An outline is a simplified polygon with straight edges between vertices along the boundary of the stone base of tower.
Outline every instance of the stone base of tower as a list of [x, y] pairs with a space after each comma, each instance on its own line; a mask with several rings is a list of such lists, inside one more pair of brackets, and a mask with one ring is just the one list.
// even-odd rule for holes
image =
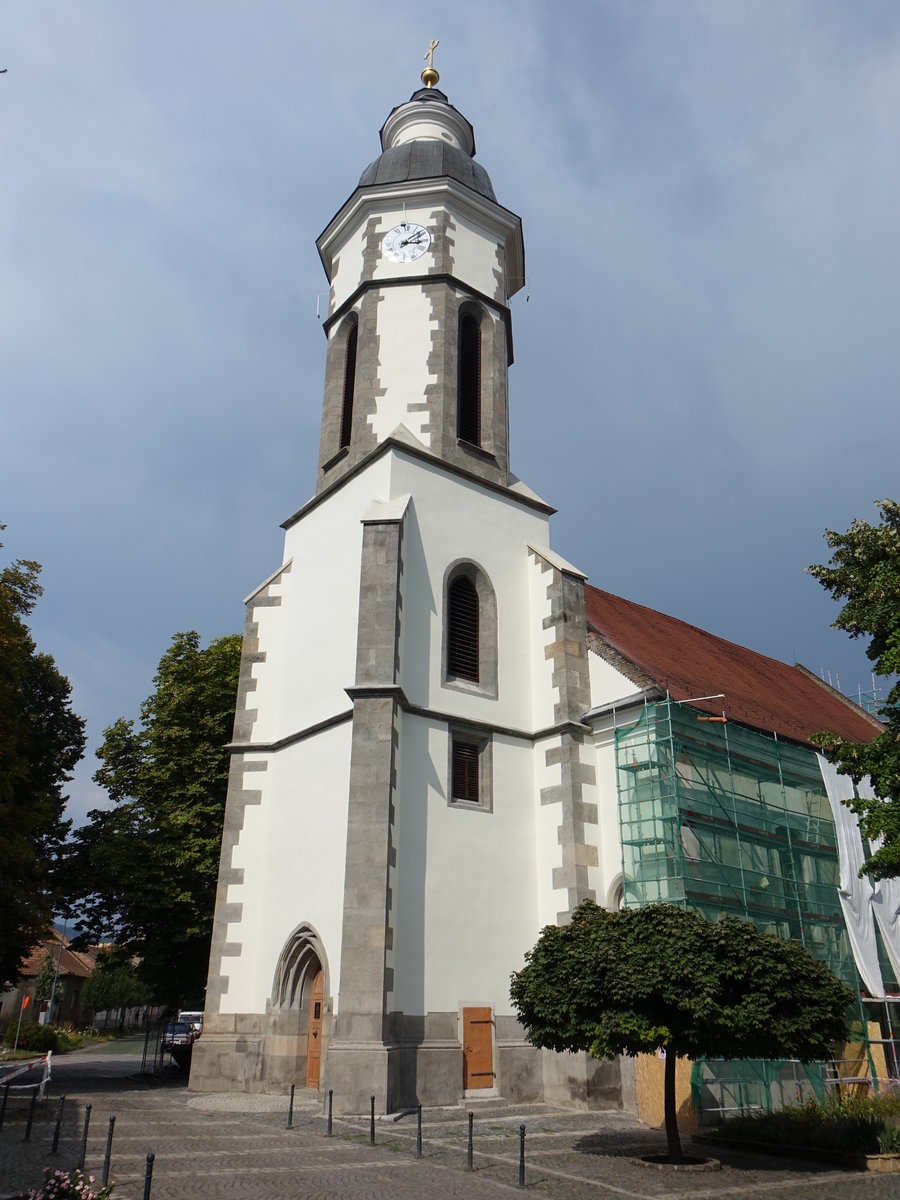
[[203, 1034], [193, 1047], [189, 1087], [194, 1092], [286, 1093], [292, 1083], [303, 1088], [306, 1078], [306, 1038], [298, 1036], [295, 1029], [286, 1028], [283, 1020], [264, 1014], [233, 1014], [225, 1016], [205, 1017]]
[[543, 1098], [544, 1103], [589, 1110], [616, 1109], [624, 1108], [636, 1112], [636, 1096], [634, 1078], [634, 1060], [623, 1057], [613, 1060], [598, 1060], [585, 1053], [559, 1053], [548, 1050], [542, 1050]]
[[[520, 1033], [520, 1028], [513, 1018], [499, 1018], [494, 1053], [494, 1087], [465, 1092], [463, 1084], [463, 1049], [456, 1037], [400, 1040], [389, 1043], [335, 1041], [325, 1047], [320, 1093], [332, 1090], [334, 1111], [340, 1114], [368, 1114], [373, 1094], [378, 1115], [417, 1107], [447, 1107], [497, 1097], [513, 1104], [542, 1102], [577, 1109], [635, 1109], [634, 1060], [598, 1061], [585, 1054], [559, 1054], [532, 1046], [502, 1027], [506, 1021]], [[201, 1038], [195, 1043], [189, 1085], [191, 1091], [286, 1094], [292, 1083], [303, 1088], [306, 1077], [306, 1038], [280, 1028], [270, 1015], [238, 1014], [208, 1018]], [[448, 1019], [454, 1014], [434, 1014]]]

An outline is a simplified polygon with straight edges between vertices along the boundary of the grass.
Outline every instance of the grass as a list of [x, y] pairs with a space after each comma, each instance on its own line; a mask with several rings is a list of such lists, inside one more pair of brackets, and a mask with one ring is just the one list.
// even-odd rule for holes
[[[94, 1030], [76, 1030], [70, 1027], [52, 1027], [54, 1038], [53, 1054], [64, 1054], [88, 1046], [114, 1040], [128, 1034], [121, 1034], [115, 1030], [101, 1032]], [[29, 1060], [46, 1053], [46, 1048], [30, 1047], [21, 1043], [27, 1040], [27, 1036], [20, 1040], [20, 1046], [14, 1051], [6, 1045], [0, 1051], [0, 1066], [14, 1062]]]
[[889, 1090], [877, 1096], [831, 1092], [823, 1102], [811, 1101], [801, 1107], [789, 1107], [778, 1111], [728, 1118], [711, 1134], [717, 1137], [750, 1141], [795, 1148], [821, 1149], [863, 1154], [900, 1153], [900, 1091]]

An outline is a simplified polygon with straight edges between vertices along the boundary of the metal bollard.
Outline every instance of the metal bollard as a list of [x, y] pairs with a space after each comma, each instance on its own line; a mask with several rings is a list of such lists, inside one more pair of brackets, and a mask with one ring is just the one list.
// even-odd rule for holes
[[333, 1128], [333, 1090], [329, 1088], [328, 1095], [328, 1104], [327, 1119], [326, 1136], [331, 1137]]
[[116, 1117], [111, 1116], [109, 1122], [106, 1149], [102, 1171], [102, 1186], [106, 1187], [109, 1179], [111, 1152]]
[[2, 1129], [3, 1125], [8, 1098], [10, 1084], [5, 1084], [3, 1091], [3, 1095], [2, 1104], [0, 1104], [0, 1129]]
[[470, 1111], [468, 1114], [468, 1133], [466, 1170], [473, 1170], [473, 1124], [474, 1114]]
[[417, 1124], [416, 1147], [416, 1158], [422, 1158], [422, 1106], [420, 1103], [417, 1107]]
[[63, 1109], [65, 1101], [65, 1095], [59, 1099], [56, 1121], [51, 1146], [50, 1154], [56, 1154], [58, 1150], [59, 1139], [62, 1121]]
[[375, 1097], [373, 1094], [370, 1099], [370, 1121], [369, 1144], [375, 1146]]
[[39, 1087], [35, 1086], [32, 1092], [32, 1096], [28, 1114], [26, 1128], [23, 1140], [25, 1142], [30, 1141], [35, 1108], [36, 1108], [37, 1098]]
[[521, 1189], [525, 1187], [525, 1146], [526, 1128], [524, 1124], [519, 1126], [520, 1145], [519, 1160], [518, 1185]]
[[142, 1200], [150, 1200], [153, 1167], [155, 1156], [153, 1153], [149, 1153], [146, 1158], [143, 1196]]
[[85, 1108], [85, 1113], [79, 1161], [77, 1165], [79, 1170], [83, 1171], [85, 1163], [88, 1134], [92, 1105], [88, 1103]]
[[289, 1111], [287, 1121], [287, 1128], [291, 1130], [293, 1121], [294, 1098], [295, 1092], [295, 1084], [292, 1084], [290, 1090]]

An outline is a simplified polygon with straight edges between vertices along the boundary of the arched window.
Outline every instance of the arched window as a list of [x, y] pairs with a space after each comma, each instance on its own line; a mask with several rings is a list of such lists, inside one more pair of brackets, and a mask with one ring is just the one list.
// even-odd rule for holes
[[476, 446], [481, 446], [481, 330], [479, 318], [469, 309], [463, 309], [459, 317], [458, 339], [457, 437]]
[[486, 697], [496, 699], [498, 694], [497, 645], [497, 604], [495, 592], [488, 577], [482, 568], [472, 561], [458, 560], [448, 567], [444, 577], [443, 598], [443, 656], [442, 685], [469, 691], [474, 690]]
[[353, 405], [355, 385], [358, 331], [358, 324], [354, 320], [347, 334], [345, 354], [345, 363], [340, 434], [340, 450], [350, 445], [352, 425]]
[[479, 682], [479, 598], [474, 582], [467, 575], [459, 574], [451, 581], [448, 588], [447, 632], [447, 676]]

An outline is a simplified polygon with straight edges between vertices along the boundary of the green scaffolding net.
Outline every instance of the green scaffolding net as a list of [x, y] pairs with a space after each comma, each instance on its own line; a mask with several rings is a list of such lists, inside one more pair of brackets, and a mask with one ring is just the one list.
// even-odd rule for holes
[[[798, 940], [859, 996], [859, 981], [838, 896], [839, 866], [835, 830], [826, 790], [814, 751], [731, 723], [719, 722], [668, 700], [647, 706], [637, 723], [616, 730], [616, 753], [624, 906], [663, 902], [687, 905], [713, 920], [735, 914], [780, 937]], [[822, 1067], [748, 1062], [727, 1064], [697, 1063], [691, 1088], [696, 1102], [717, 1090], [722, 1108], [769, 1107], [819, 1094], [824, 1086]], [[862, 1003], [854, 1015], [861, 1038], [866, 1040], [867, 1020]]]

